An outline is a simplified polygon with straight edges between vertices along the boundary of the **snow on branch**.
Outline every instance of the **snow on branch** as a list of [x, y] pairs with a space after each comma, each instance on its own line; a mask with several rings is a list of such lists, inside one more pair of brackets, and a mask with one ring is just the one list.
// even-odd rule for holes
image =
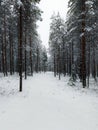
[[24, 4], [20, 1], [22, 0], [17, 0], [17, 5], [20, 7]]
[[88, 5], [93, 5], [94, 3], [95, 2], [88, 0], [90, 1], [86, 1], [85, 4]]

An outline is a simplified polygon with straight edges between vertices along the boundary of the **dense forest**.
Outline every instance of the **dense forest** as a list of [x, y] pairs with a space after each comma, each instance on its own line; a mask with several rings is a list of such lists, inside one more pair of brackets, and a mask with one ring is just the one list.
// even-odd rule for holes
[[20, 79], [20, 86], [19, 90], [22, 91], [22, 80], [23, 74], [26, 80], [28, 75], [33, 75], [33, 71], [37, 73], [43, 71], [54, 71], [55, 78], [58, 74], [60, 80], [62, 73], [65, 77], [67, 74], [70, 78], [71, 85], [74, 85], [76, 80], [78, 79], [82, 82], [83, 88], [89, 87], [89, 82], [90, 76], [95, 79], [95, 82], [97, 82], [98, 70], [98, 62], [97, 58], [98, 52], [98, 43], [97, 45], [98, 40], [97, 36], [98, 24], [98, 8], [97, 10], [98, 4], [98, 0], [69, 0], [67, 16], [66, 20], [62, 19], [59, 13], [51, 16], [50, 32], [49, 39], [49, 58], [47, 55], [47, 50], [43, 44], [42, 46], [42, 42], [37, 30], [38, 26], [37, 25], [37, 21], [42, 21], [41, 14], [43, 13], [38, 6], [40, 0], [0, 0], [0, 62], [0, 72], [4, 74], [4, 76], [8, 76], [8, 74], [12, 75], [16, 72], [19, 73]]
[[59, 13], [57, 15], [55, 14], [52, 15], [51, 20], [52, 20], [50, 28], [50, 32], [49, 43], [51, 59], [50, 58], [50, 63], [52, 63], [50, 69], [53, 70], [54, 70], [54, 76], [59, 75], [59, 80], [62, 73], [64, 76], [68, 75], [71, 77], [70, 80], [70, 85], [74, 85], [76, 79], [80, 79], [80, 82], [82, 82], [83, 88], [88, 87], [89, 87], [89, 82], [90, 76], [95, 79], [95, 82], [97, 82], [98, 72], [98, 40], [97, 36], [98, 24], [98, 8], [97, 10], [98, 5], [98, 1], [96, 0], [69, 0], [68, 6], [69, 8], [67, 15], [66, 21], [64, 21], [61, 17]]
[[0, 0], [0, 62], [0, 72], [1, 72], [5, 75], [3, 76], [8, 76], [8, 72], [9, 73], [12, 75], [16, 72], [18, 72], [20, 77], [20, 89], [18, 90], [22, 91], [22, 73], [24, 72], [25, 79], [27, 79], [27, 75], [33, 75], [33, 71], [39, 72], [40, 71], [46, 71], [46, 67], [47, 55], [46, 49], [42, 44], [40, 37], [37, 31], [37, 21], [39, 20], [41, 21], [42, 20], [41, 15], [42, 11], [40, 10], [38, 6], [39, 0]]
[[0, 130], [98, 130], [98, 0], [0, 0]]

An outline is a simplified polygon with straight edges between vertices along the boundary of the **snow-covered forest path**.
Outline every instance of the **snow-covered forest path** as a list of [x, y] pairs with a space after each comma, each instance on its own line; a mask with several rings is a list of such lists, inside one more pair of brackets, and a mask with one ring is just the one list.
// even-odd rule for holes
[[34, 77], [28, 77], [28, 80], [24, 80], [23, 86], [23, 91], [22, 93], [18, 93], [18, 78], [14, 77], [9, 77], [3, 78], [5, 77], [0, 77], [1, 78], [0, 83], [0, 130], [98, 130], [98, 96], [95, 92], [82, 89], [80, 91], [77, 87], [72, 88], [67, 85], [68, 80], [67, 77], [65, 81], [64, 77], [60, 82], [57, 78], [54, 78], [52, 73], [48, 73], [44, 74], [43, 73], [41, 74], [35, 74]]

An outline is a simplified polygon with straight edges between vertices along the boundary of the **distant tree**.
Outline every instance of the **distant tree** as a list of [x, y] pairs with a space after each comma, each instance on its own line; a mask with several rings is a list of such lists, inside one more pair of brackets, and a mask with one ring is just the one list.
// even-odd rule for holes
[[50, 50], [51, 58], [53, 59], [54, 69], [54, 76], [59, 75], [59, 80], [60, 78], [60, 76], [62, 72], [63, 67], [62, 62], [64, 63], [62, 58], [62, 54], [64, 57], [65, 51], [62, 49], [65, 49], [65, 37], [66, 33], [65, 26], [63, 19], [61, 19], [60, 14], [59, 16], [59, 12], [57, 15], [54, 15], [51, 17], [52, 21], [50, 27], [50, 31], [49, 42]]
[[43, 47], [42, 50], [42, 71], [46, 72], [47, 68], [47, 62], [48, 60], [47, 51], [45, 47]]

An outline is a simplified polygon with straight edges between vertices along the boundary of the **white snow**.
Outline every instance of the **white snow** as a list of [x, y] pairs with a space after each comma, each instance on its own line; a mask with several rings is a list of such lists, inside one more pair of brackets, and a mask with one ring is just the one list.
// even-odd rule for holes
[[92, 30], [92, 27], [86, 27], [85, 30], [89, 32]]
[[68, 86], [68, 77], [64, 78], [63, 79], [59, 81], [58, 79], [53, 77], [53, 73], [49, 73], [43, 74], [45, 73], [39, 74], [35, 74], [34, 77], [28, 77], [28, 79], [23, 81], [23, 92], [21, 93], [18, 92], [18, 84], [19, 84], [17, 75], [13, 76], [5, 77], [0, 76], [0, 130], [98, 130], [98, 92], [97, 90], [95, 91], [91, 89], [83, 89], [79, 87], [78, 86], [78, 81], [76, 87], [72, 87]]
[[22, 0], [17, 0], [17, 4], [19, 7], [23, 5], [21, 1]]
[[93, 5], [95, 3], [93, 1], [89, 0], [84, 3], [88, 5]]

